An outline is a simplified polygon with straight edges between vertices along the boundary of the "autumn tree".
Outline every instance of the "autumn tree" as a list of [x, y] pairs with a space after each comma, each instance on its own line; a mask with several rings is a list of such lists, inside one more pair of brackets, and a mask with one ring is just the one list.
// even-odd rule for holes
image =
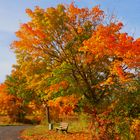
[[0, 114], [2, 115], [6, 115], [10, 117], [10, 121], [17, 121], [17, 116], [19, 109], [18, 109], [20, 106], [20, 100], [16, 97], [13, 95], [8, 94], [6, 85], [5, 84], [1, 84], [0, 87]]
[[[48, 71], [49, 75], [47, 78], [46, 91], [48, 95], [53, 95], [48, 93], [52, 92], [52, 93], [60, 91], [62, 95], [63, 94], [61, 89], [63, 88], [62, 83], [66, 84], [69, 88], [68, 92], [79, 92], [82, 88], [85, 95], [86, 95], [87, 89], [84, 89], [84, 84], [86, 85], [88, 84], [84, 78], [82, 74], [79, 70], [81, 66], [77, 63], [83, 63], [80, 57], [82, 57], [81, 53], [79, 53], [78, 48], [82, 45], [82, 41], [90, 37], [94, 29], [98, 23], [102, 20], [103, 16], [103, 12], [97, 6], [91, 10], [85, 9], [79, 9], [75, 7], [72, 3], [69, 9], [60, 4], [57, 8], [50, 8], [46, 9], [46, 11], [38, 7], [37, 6], [34, 12], [28, 9], [27, 8], [27, 12], [33, 20], [29, 23], [21, 25], [21, 30], [16, 33], [19, 38], [22, 40], [16, 41], [11, 46], [21, 55], [25, 53], [31, 54], [34, 60], [38, 60], [41, 62], [46, 62], [46, 71]], [[58, 86], [53, 92], [53, 85]], [[30, 48], [29, 46], [25, 43], [30, 43]], [[89, 20], [84, 20], [89, 17]], [[52, 94], [55, 96], [57, 94]], [[78, 66], [78, 71], [77, 69]]]
[[[16, 121], [24, 121], [26, 115], [31, 113], [32, 111], [32, 110], [29, 106], [30, 103], [31, 105], [31, 102], [35, 100], [35, 96], [36, 97], [33, 89], [28, 88], [28, 84], [25, 76], [22, 72], [21, 70], [20, 72], [20, 65], [18, 64], [13, 66], [13, 70], [10, 76], [7, 76], [6, 80], [5, 81], [6, 88], [5, 89], [7, 93], [9, 96], [13, 96], [15, 98], [13, 104], [17, 105], [17, 108], [14, 110], [17, 112], [13, 112], [13, 115], [16, 116]], [[35, 104], [34, 105], [35, 107]]]
[[[71, 94], [75, 96], [75, 100], [80, 99], [78, 106], [86, 105], [81, 102], [84, 101], [89, 104], [100, 108], [109, 105], [116, 100], [113, 93], [121, 92], [118, 88], [123, 90], [131, 80], [133, 80], [136, 74], [136, 70], [139, 69], [140, 39], [136, 39], [121, 31], [123, 24], [118, 21], [116, 22], [112, 20], [110, 22], [106, 21], [104, 12], [97, 5], [91, 9], [85, 8], [78, 8], [73, 3], [68, 6], [62, 5], [58, 5], [56, 8], [52, 7], [44, 9], [36, 7], [34, 11], [30, 9], [25, 9], [31, 19], [29, 22], [22, 24], [20, 29], [15, 33], [18, 39], [12, 43], [12, 48], [15, 52], [17, 56], [18, 62], [22, 56], [24, 62], [21, 66], [20, 70], [24, 73], [29, 86], [31, 89], [35, 89], [43, 99], [43, 100], [57, 102], [57, 97], [66, 97], [70, 98]], [[61, 107], [61, 102], [58, 103]]]
[[4, 84], [0, 84], [0, 114], [3, 115], [7, 115], [7, 111], [9, 107], [7, 103], [7, 101], [11, 99], [11, 97], [7, 95], [6, 90], [5, 92], [6, 86]]

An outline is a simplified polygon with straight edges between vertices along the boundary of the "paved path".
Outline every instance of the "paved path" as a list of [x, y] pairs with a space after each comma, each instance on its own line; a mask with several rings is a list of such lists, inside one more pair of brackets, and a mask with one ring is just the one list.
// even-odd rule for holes
[[25, 129], [30, 127], [32, 126], [27, 126], [29, 125], [25, 126], [0, 126], [0, 140], [22, 140], [18, 137], [20, 136], [20, 132]]

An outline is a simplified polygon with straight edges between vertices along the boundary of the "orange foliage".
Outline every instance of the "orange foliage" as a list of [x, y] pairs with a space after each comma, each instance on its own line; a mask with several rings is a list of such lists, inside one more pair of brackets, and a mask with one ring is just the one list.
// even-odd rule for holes
[[[29, 105], [24, 106], [24, 108], [22, 107], [23, 99], [21, 99], [13, 95], [8, 94], [6, 90], [6, 86], [5, 84], [1, 84], [0, 87], [0, 114], [7, 115], [10, 117], [11, 121], [20, 121], [18, 120], [19, 118], [18, 119], [19, 116], [17, 115], [21, 114], [25, 114], [24, 109], [25, 111], [25, 107], [27, 111], [28, 108], [28, 114], [30, 114], [31, 113], [39, 116], [41, 114], [39, 114], [42, 111], [40, 111], [41, 109], [34, 103], [33, 102], [29, 103]], [[38, 114], [36, 112], [39, 112]]]
[[133, 41], [133, 38], [125, 33], [119, 33], [120, 28], [121, 30], [122, 24], [120, 23], [116, 24], [112, 23], [111, 24], [107, 26], [101, 25], [99, 25], [95, 32], [93, 34], [91, 38], [83, 42], [84, 46], [85, 47], [81, 47], [80, 50], [85, 50], [85, 51], [93, 53], [98, 58], [102, 57], [105, 55], [114, 56], [121, 57], [125, 60], [127, 60], [131, 58], [136, 59], [138, 56], [140, 52], [139, 45], [140, 47], [140, 44], [137, 40]]
[[10, 119], [15, 119], [12, 117], [18, 113], [16, 113], [18, 110], [19, 105], [20, 107], [20, 101], [18, 102], [16, 102], [17, 99], [12, 95], [7, 94], [6, 90], [6, 86], [3, 84], [1, 84], [0, 87], [0, 114], [7, 115], [8, 115], [12, 118]]
[[65, 115], [69, 114], [73, 114], [73, 111], [76, 107], [77, 102], [78, 104], [78, 98], [77, 98], [72, 95], [71, 96], [59, 97], [54, 100], [50, 100], [48, 103], [48, 104], [52, 109], [52, 110], [56, 109], [58, 114], [67, 114]]
[[134, 133], [135, 137], [135, 139], [139, 139], [140, 133], [140, 120], [138, 119], [134, 119], [130, 128], [133, 133]]
[[68, 86], [68, 82], [66, 81], [62, 81], [59, 83], [51, 85], [49, 90], [53, 92], [53, 91], [57, 91], [55, 92], [59, 91], [60, 88], [66, 89]]
[[48, 134], [44, 136], [45, 135], [39, 135], [39, 134], [31, 136], [26, 136], [25, 134], [25, 137], [23, 133], [23, 136], [20, 138], [23, 138], [25, 140], [29, 140], [33, 139], [40, 140], [56, 140], [54, 139], [63, 140], [92, 140], [92, 136], [88, 133], [83, 132], [71, 133], [65, 134], [59, 133], [55, 131], [48, 131], [46, 130], [45, 134]]
[[[118, 84], [128, 81], [131, 68], [139, 68], [140, 66], [139, 59], [140, 61], [140, 39], [136, 39], [121, 31], [123, 24], [122, 22], [111, 22], [105, 25], [104, 18], [104, 12], [97, 6], [91, 9], [85, 8], [77, 8], [73, 2], [67, 7], [63, 5], [59, 5], [55, 8], [51, 7], [52, 8], [43, 9], [36, 7], [34, 11], [27, 9], [26, 11], [32, 20], [24, 24], [22, 24], [20, 29], [16, 34], [18, 40], [13, 42], [12, 47], [17, 53], [18, 56], [22, 57], [24, 51], [25, 55], [25, 60], [30, 56], [30, 61], [21, 65], [22, 71], [26, 78], [27, 78], [30, 89], [38, 89], [36, 94], [43, 94], [39, 96], [46, 99], [44, 100], [54, 99], [49, 101], [50, 107], [55, 108], [60, 114], [63, 113], [67, 114], [74, 109], [78, 99], [77, 97], [67, 96], [68, 94], [79, 93], [83, 100], [87, 98], [90, 104], [100, 104], [107, 94], [106, 90], [110, 91], [113, 90], [113, 84]], [[35, 61], [46, 62], [41, 65]], [[36, 67], [33, 74], [29, 69], [32, 69]], [[61, 89], [63, 90], [59, 96]], [[33, 63], [35, 66], [31, 67]], [[74, 93], [67, 93], [72, 91]], [[127, 67], [127, 70], [123, 67]], [[68, 92], [64, 92], [66, 89]]]
[[[140, 57], [140, 44], [139, 39], [135, 40], [130, 36], [129, 36], [125, 33], [121, 33], [120, 30], [122, 28], [123, 24], [120, 22], [116, 24], [114, 23], [109, 23], [111, 24], [106, 26], [104, 25], [99, 25], [96, 30], [97, 31], [93, 32], [92, 37], [87, 40], [86, 39], [83, 43], [84, 46], [80, 47], [79, 50], [80, 51], [84, 52], [87, 56], [85, 59], [85, 63], [92, 63], [93, 61], [97, 61], [101, 59], [106, 56], [110, 56], [109, 57], [112, 62], [110, 69], [111, 73], [113, 73], [119, 76], [122, 82], [125, 78], [126, 78], [125, 73], [122, 67], [122, 65], [127, 65], [129, 68], [134, 67], [140, 67], [139, 61]], [[89, 53], [88, 55], [86, 54]]]

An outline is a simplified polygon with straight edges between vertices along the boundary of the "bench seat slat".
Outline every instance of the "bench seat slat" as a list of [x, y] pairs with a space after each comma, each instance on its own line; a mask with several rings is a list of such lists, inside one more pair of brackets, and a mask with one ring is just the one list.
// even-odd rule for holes
[[56, 127], [56, 130], [66, 131], [67, 133], [68, 127], [68, 123], [62, 122], [61, 122], [59, 126], [60, 127]]

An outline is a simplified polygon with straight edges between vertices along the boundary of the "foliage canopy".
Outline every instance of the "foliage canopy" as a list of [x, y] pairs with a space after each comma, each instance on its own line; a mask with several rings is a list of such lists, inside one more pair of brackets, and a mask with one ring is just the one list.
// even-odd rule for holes
[[93, 106], [100, 107], [109, 105], [117, 99], [117, 93], [123, 92], [129, 87], [131, 82], [138, 77], [140, 62], [139, 64], [140, 56], [140, 39], [135, 39], [126, 33], [120, 32], [124, 24], [111, 18], [110, 22], [106, 21], [106, 16], [99, 6], [96, 6], [91, 9], [85, 8], [78, 8], [72, 2], [69, 6], [59, 5], [56, 8], [52, 7], [46, 9], [42, 9], [37, 6], [33, 12], [30, 8], [25, 10], [31, 19], [29, 22], [22, 24], [20, 29], [15, 33], [18, 39], [12, 43], [12, 48], [15, 52], [17, 56], [17, 61], [18, 69], [15, 67], [15, 71], [21, 70], [20, 71], [26, 82], [26, 86], [25, 89], [30, 91], [39, 98], [41, 102], [46, 102], [50, 105], [59, 103], [59, 106], [68, 107], [70, 111], [76, 106], [69, 103], [65, 104], [66, 97], [73, 100], [75, 98], [74, 104], [81, 106], [84, 106], [83, 101]]

